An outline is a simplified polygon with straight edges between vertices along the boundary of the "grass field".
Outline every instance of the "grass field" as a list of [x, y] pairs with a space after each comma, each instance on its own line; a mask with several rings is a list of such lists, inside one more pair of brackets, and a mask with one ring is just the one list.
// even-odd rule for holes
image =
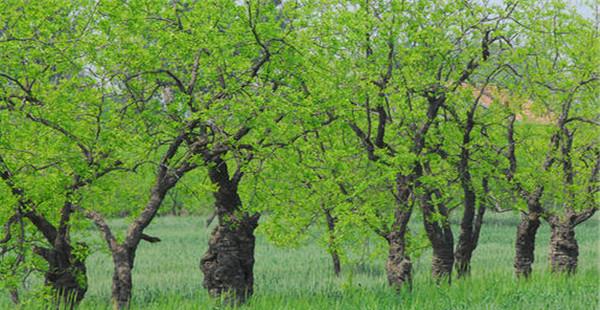
[[[547, 255], [549, 229], [546, 224], [539, 230], [533, 279], [517, 282], [512, 273], [513, 246], [516, 216], [507, 214], [498, 215], [490, 214], [483, 228], [480, 245], [474, 254], [472, 276], [469, 280], [456, 280], [450, 285], [435, 286], [429, 278], [430, 250], [415, 262], [415, 281], [412, 293], [406, 292], [398, 295], [386, 287], [383, 256], [363, 264], [347, 264], [343, 266], [343, 277], [333, 277], [328, 254], [315, 244], [293, 249], [279, 248], [268, 244], [261, 235], [258, 239], [256, 253], [255, 280], [255, 295], [243, 309], [598, 309], [600, 289], [600, 249], [598, 216], [577, 228], [577, 234], [580, 247], [580, 261], [577, 275], [570, 277], [553, 275], [548, 272]], [[204, 219], [197, 217], [163, 217], [156, 220], [147, 230], [149, 234], [159, 236], [164, 241], [156, 244], [143, 243], [138, 251], [134, 273], [133, 309], [218, 309], [217, 304], [209, 299], [201, 285], [202, 277], [198, 267], [199, 260], [206, 248], [210, 230], [204, 227]], [[107, 252], [93, 254], [87, 261], [89, 281], [89, 289], [80, 309], [110, 309], [111, 261]], [[11, 308], [6, 292], [2, 292], [0, 308]], [[123, 226], [123, 221], [112, 221], [114, 227]], [[26, 305], [24, 309], [39, 308], [43, 305]]]

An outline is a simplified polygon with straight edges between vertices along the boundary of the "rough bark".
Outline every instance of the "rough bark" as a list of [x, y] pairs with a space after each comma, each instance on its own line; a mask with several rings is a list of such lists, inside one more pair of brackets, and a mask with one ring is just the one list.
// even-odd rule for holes
[[167, 193], [176, 183], [177, 179], [167, 175], [165, 170], [165, 174], [159, 174], [156, 182], [151, 192], [150, 198], [145, 208], [138, 218], [129, 226], [125, 240], [122, 244], [118, 244], [104, 221], [97, 218], [92, 217], [103, 233], [110, 249], [112, 253], [114, 267], [112, 289], [112, 298], [114, 309], [128, 309], [130, 306], [132, 286], [132, 272], [134, 265], [135, 254], [140, 242], [143, 240], [153, 243], [161, 240], [158, 238], [149, 236], [143, 233], [144, 230], [149, 224], [155, 216]]
[[412, 263], [410, 257], [407, 255], [406, 250], [405, 236], [398, 233], [398, 232], [394, 232], [387, 237], [389, 248], [388, 257], [386, 263], [386, 271], [389, 285], [398, 290], [399, 290], [407, 285], [410, 289], [412, 286]]
[[202, 258], [200, 262], [200, 267], [204, 275], [203, 285], [212, 297], [224, 297], [227, 303], [244, 303], [253, 293], [253, 275], [255, 240], [254, 231], [257, 226], [257, 219], [245, 217], [241, 222], [233, 223], [223, 219], [219, 219], [219, 223], [212, 233], [208, 250]]
[[339, 276], [341, 272], [341, 266], [339, 254], [337, 249], [335, 233], [336, 218], [332, 215], [330, 209], [323, 208], [326, 217], [328, 232], [328, 246], [331, 257], [332, 258], [333, 268], [335, 276]]
[[85, 264], [79, 260], [75, 259], [71, 261], [63, 261], [54, 266], [50, 265], [50, 269], [45, 273], [45, 280], [46, 284], [51, 286], [58, 294], [58, 302], [63, 305], [67, 305], [71, 308], [80, 303], [80, 302], [84, 297], [87, 290], [87, 276]]
[[43, 258], [48, 263], [48, 269], [44, 276], [46, 285], [51, 287], [54, 292], [55, 304], [71, 308], [77, 305], [84, 297], [87, 290], [87, 276], [85, 262], [77, 258], [73, 254], [73, 248], [71, 243], [68, 238], [68, 225], [62, 225], [58, 230], [43, 217], [33, 210], [24, 214], [46, 238], [48, 242], [52, 245], [50, 248], [38, 247], [34, 247], [34, 252]]
[[551, 225], [551, 231], [552, 231], [550, 243], [550, 249], [549, 258], [552, 272], [564, 272], [570, 274], [575, 272], [577, 268], [579, 251], [578, 244], [575, 235], [575, 231], [573, 225], [566, 223], [556, 223]]
[[410, 182], [412, 181], [410, 176], [405, 176], [401, 174], [397, 174], [396, 179], [396, 187], [397, 191], [396, 202], [397, 207], [394, 213], [394, 222], [389, 233], [385, 234], [380, 232], [380, 235], [384, 236], [389, 245], [388, 256], [386, 263], [386, 270], [389, 285], [398, 291], [405, 286], [412, 290], [412, 262], [406, 250], [406, 234], [408, 230], [408, 225], [413, 209], [413, 204], [408, 202], [411, 192]]
[[34, 247], [34, 252], [43, 258], [48, 264], [48, 269], [45, 274], [45, 284], [54, 290], [54, 304], [72, 308], [82, 300], [87, 290], [87, 279], [86, 268], [84, 262], [77, 259], [72, 255], [70, 247], [59, 250], [51, 248]]
[[444, 280], [451, 284], [451, 278], [454, 261], [454, 243], [453, 236], [448, 219], [448, 210], [441, 204], [437, 207], [439, 213], [443, 218], [439, 221], [432, 220], [432, 216], [434, 212], [434, 208], [431, 203], [431, 192], [421, 196], [421, 207], [423, 211], [424, 219], [424, 227], [432, 246], [433, 251], [432, 260], [432, 275], [438, 284]]
[[[474, 114], [478, 105], [478, 99], [467, 114], [465, 126], [463, 134], [463, 139], [458, 169], [461, 186], [463, 190], [463, 204], [464, 208], [460, 226], [460, 232], [458, 242], [455, 253], [455, 260], [458, 278], [463, 277], [469, 274], [470, 270], [470, 263], [473, 252], [476, 246], [476, 242], [475, 238], [478, 238], [479, 231], [475, 231], [475, 222], [476, 194], [472, 183], [472, 179], [470, 171], [470, 145], [471, 138], [470, 134], [474, 127]], [[482, 213], [477, 216], [480, 217], [484, 215]]]
[[451, 283], [451, 278], [454, 261], [453, 242], [448, 241], [444, 236], [444, 241], [440, 242], [436, 242], [436, 245], [433, 245], [432, 268], [432, 276], [438, 283], [446, 279], [448, 283]]
[[523, 215], [518, 226], [515, 247], [516, 251], [514, 263], [515, 272], [518, 277], [524, 277], [526, 278], [530, 276], [532, 271], [532, 265], [534, 261], [535, 241], [537, 231], [540, 225], [540, 216], [536, 213], [530, 213], [526, 215]]
[[200, 268], [204, 274], [203, 285], [212, 297], [223, 297], [226, 303], [233, 304], [244, 303], [253, 293], [253, 286], [254, 280], [253, 275], [255, 240], [254, 231], [258, 224], [259, 214], [249, 215], [241, 209], [241, 200], [237, 191], [237, 186], [241, 176], [238, 170], [230, 180], [226, 161], [214, 157], [214, 166], [209, 167], [209, 175], [211, 181], [219, 187], [214, 193], [216, 210], [219, 221], [213, 232], [209, 241], [209, 246], [207, 251], [200, 261]]
[[128, 309], [130, 305], [132, 286], [132, 280], [133, 258], [129, 251], [124, 246], [118, 246], [112, 252], [114, 268], [112, 283], [112, 300], [114, 309]]

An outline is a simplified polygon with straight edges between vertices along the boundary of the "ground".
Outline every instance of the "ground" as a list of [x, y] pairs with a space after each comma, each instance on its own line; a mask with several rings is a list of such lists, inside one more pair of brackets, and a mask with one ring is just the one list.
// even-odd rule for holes
[[[255, 272], [255, 296], [243, 309], [541, 309], [598, 309], [600, 288], [600, 259], [599, 221], [597, 217], [581, 225], [576, 231], [580, 247], [580, 262], [577, 274], [571, 278], [549, 274], [547, 260], [549, 233], [548, 225], [544, 224], [538, 234], [534, 275], [529, 281], [516, 281], [512, 272], [513, 246], [517, 216], [513, 214], [491, 214], [483, 227], [480, 245], [473, 257], [472, 278], [465, 280], [454, 280], [451, 286], [435, 286], [429, 278], [430, 251], [426, 251], [415, 263], [415, 281], [413, 291], [396, 294], [386, 286], [383, 255], [378, 259], [368, 259], [359, 264], [356, 259], [343, 265], [343, 276], [337, 280], [333, 275], [328, 254], [316, 243], [293, 249], [279, 248], [269, 244], [262, 236], [258, 237]], [[164, 241], [153, 244], [144, 243], [138, 251], [134, 274], [133, 309], [217, 309], [216, 303], [210, 300], [201, 286], [202, 278], [198, 265], [200, 258], [207, 246], [207, 240], [210, 230], [204, 227], [205, 219], [200, 217], [164, 217], [156, 219], [146, 232]], [[108, 253], [104, 251], [87, 258], [89, 289], [80, 309], [110, 309], [111, 263]], [[0, 309], [12, 308], [5, 291], [0, 293]], [[121, 219], [111, 222], [116, 227], [124, 225]], [[89, 234], [97, 238], [97, 232], [90, 228]], [[24, 309], [43, 307], [29, 304]], [[104, 245], [98, 243], [94, 246], [100, 248]]]

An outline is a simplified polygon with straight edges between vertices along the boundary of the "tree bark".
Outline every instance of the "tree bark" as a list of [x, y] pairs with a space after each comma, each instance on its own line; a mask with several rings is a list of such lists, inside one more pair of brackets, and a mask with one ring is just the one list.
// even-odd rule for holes
[[43, 258], [48, 264], [48, 269], [45, 274], [45, 284], [54, 290], [54, 303], [59, 306], [64, 306], [70, 308], [74, 308], [83, 299], [87, 289], [87, 279], [86, 268], [84, 262], [77, 259], [71, 254], [70, 247], [59, 250], [51, 248], [34, 247], [34, 252]]
[[444, 237], [442, 242], [436, 242], [436, 245], [433, 245], [432, 268], [432, 276], [438, 283], [446, 279], [448, 283], [451, 283], [451, 278], [454, 261], [453, 242], [448, 241], [447, 238]]
[[[480, 203], [476, 216], [475, 213], [475, 193], [469, 189], [471, 187], [464, 187], [465, 191], [465, 200], [464, 204], [465, 208], [461, 222], [461, 230], [455, 252], [455, 267], [457, 271], [457, 277], [459, 278], [468, 276], [470, 273], [472, 255], [478, 244], [482, 224], [486, 209], [485, 205]], [[483, 183], [484, 191], [487, 192], [487, 181], [484, 177]]]
[[526, 278], [530, 276], [532, 271], [532, 265], [534, 261], [535, 241], [537, 231], [540, 225], [539, 214], [530, 212], [529, 214], [522, 216], [521, 221], [518, 226], [516, 240], [516, 253], [514, 263], [515, 272], [517, 277], [524, 277]]
[[577, 241], [575, 237], [575, 233], [574, 226], [568, 223], [551, 223], [551, 228], [552, 234], [551, 234], [549, 258], [552, 272], [564, 272], [570, 274], [575, 273], [577, 268], [579, 251]]
[[399, 290], [408, 284], [409, 290], [412, 286], [412, 263], [410, 257], [407, 255], [406, 250], [405, 236], [396, 232], [392, 232], [387, 238], [389, 246], [388, 259], [387, 257], [386, 268], [387, 276], [389, 285], [398, 290]]
[[470, 264], [472, 253], [475, 248], [473, 232], [473, 227], [475, 216], [475, 193], [466, 187], [465, 186], [464, 209], [460, 227], [460, 232], [455, 255], [457, 274], [458, 278], [468, 275], [470, 271]]
[[451, 284], [451, 278], [454, 261], [454, 243], [453, 236], [448, 219], [448, 211], [442, 203], [438, 207], [438, 211], [443, 218], [439, 221], [432, 220], [432, 216], [434, 212], [434, 208], [431, 203], [431, 193], [421, 194], [421, 207], [423, 211], [424, 221], [424, 227], [433, 248], [432, 263], [432, 275], [438, 284], [444, 280]]
[[407, 285], [409, 289], [412, 289], [412, 262], [406, 250], [406, 234], [408, 230], [408, 225], [413, 209], [413, 205], [408, 201], [411, 194], [411, 189], [410, 184], [412, 180], [410, 176], [406, 176], [399, 173], [396, 177], [396, 188], [397, 192], [396, 201], [396, 209], [394, 213], [394, 222], [390, 233], [384, 234], [380, 232], [380, 235], [384, 236], [388, 243], [389, 247], [386, 268], [387, 276], [389, 285], [398, 291]]
[[235, 223], [229, 221], [223, 218], [219, 218], [219, 223], [212, 233], [208, 250], [199, 263], [204, 276], [203, 286], [208, 290], [210, 295], [214, 297], [225, 297], [226, 303], [244, 303], [253, 293], [253, 275], [255, 240], [254, 231], [257, 226], [258, 218], [253, 218], [245, 216], [243, 219]]
[[132, 287], [132, 280], [133, 258], [130, 252], [124, 246], [117, 246], [117, 248], [113, 250], [112, 254], [114, 267], [112, 285], [112, 300], [114, 309], [128, 309], [130, 306]]
[[[20, 213], [31, 222], [44, 237], [50, 246], [49, 248], [34, 246], [33, 251], [44, 259], [48, 264], [48, 269], [45, 275], [45, 284], [51, 287], [55, 294], [57, 305], [63, 304], [67, 307], [72, 308], [82, 300], [87, 290], [87, 277], [85, 263], [72, 255], [72, 246], [68, 237], [69, 227], [68, 223], [71, 210], [71, 206], [70, 202], [65, 204], [61, 210], [61, 221], [58, 229], [36, 210], [36, 205], [26, 194], [25, 190], [17, 185], [13, 179], [14, 175], [2, 157], [0, 155], [0, 177], [11, 190], [12, 194], [18, 199]], [[13, 299], [18, 299], [18, 294], [15, 292]]]
[[339, 254], [337, 249], [335, 231], [336, 219], [331, 213], [330, 209], [323, 208], [326, 217], [328, 232], [328, 248], [332, 259], [333, 267], [334, 272], [335, 276], [339, 276], [341, 272], [341, 264]]
[[241, 209], [241, 200], [238, 193], [238, 184], [242, 175], [238, 170], [230, 180], [226, 162], [217, 157], [212, 159], [215, 165], [209, 167], [209, 176], [212, 182], [218, 186], [217, 191], [213, 193], [215, 200], [215, 206], [219, 222], [212, 233], [207, 251], [200, 261], [200, 268], [204, 275], [203, 285], [212, 297], [224, 297], [225, 302], [229, 304], [237, 304], [245, 302], [253, 293], [253, 286], [254, 280], [253, 275], [255, 240], [254, 231], [258, 225], [259, 214], [250, 215]]

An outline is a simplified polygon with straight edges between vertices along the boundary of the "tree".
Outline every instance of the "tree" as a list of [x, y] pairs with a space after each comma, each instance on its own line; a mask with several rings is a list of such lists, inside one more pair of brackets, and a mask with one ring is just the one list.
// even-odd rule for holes
[[106, 136], [112, 123], [102, 114], [109, 104], [104, 100], [102, 90], [86, 67], [87, 57], [94, 39], [87, 27], [96, 16], [93, 8], [84, 1], [62, 6], [43, 2], [32, 5], [24, 3], [4, 3], [3, 13], [6, 27], [2, 30], [0, 48], [5, 56], [0, 74], [0, 119], [2, 123], [2, 152], [0, 156], [0, 178], [12, 196], [14, 208], [6, 210], [12, 213], [6, 224], [6, 235], [3, 241], [10, 240], [11, 225], [18, 223], [22, 226], [25, 218], [34, 226], [34, 234], [41, 234], [44, 241], [31, 245], [34, 252], [46, 261], [45, 283], [53, 289], [57, 304], [64, 303], [72, 307], [82, 299], [87, 289], [87, 279], [84, 261], [87, 254], [87, 247], [83, 243], [72, 241], [70, 236], [74, 221], [72, 214], [81, 202], [82, 192], [100, 178], [121, 168], [122, 162], [111, 156], [107, 143], [119, 143]]
[[[156, 166], [155, 179], [148, 202], [130, 226], [124, 241], [118, 242], [100, 211], [86, 209], [82, 210], [101, 230], [111, 250], [115, 267], [113, 298], [120, 309], [128, 306], [131, 293], [131, 271], [137, 246], [144, 236], [143, 231], [152, 221], [165, 196], [183, 176], [199, 167], [205, 167], [212, 185], [216, 211], [219, 222], [212, 235], [207, 252], [201, 259], [200, 266], [204, 274], [204, 286], [212, 296], [225, 295], [229, 301], [243, 301], [253, 293], [254, 234], [261, 213], [243, 206], [239, 190], [242, 179], [251, 162], [266, 152], [302, 135], [303, 131], [294, 126], [295, 120], [310, 117], [319, 120], [314, 126], [327, 121], [327, 114], [312, 114], [299, 99], [305, 95], [296, 76], [302, 61], [294, 49], [296, 34], [293, 27], [294, 5], [260, 1], [249, 1], [244, 3], [215, 1], [192, 3], [135, 2], [106, 1], [99, 8], [104, 17], [97, 23], [104, 38], [105, 49], [99, 52], [93, 63], [100, 73], [111, 81], [114, 97], [121, 102], [120, 117], [129, 119], [129, 127], [120, 131], [136, 140], [151, 141], [154, 154], [162, 154]], [[132, 157], [143, 156], [143, 151], [137, 150]]]
[[[549, 222], [553, 232], [550, 260], [553, 270], [574, 271], [576, 267], [577, 245], [574, 236], [574, 227], [592, 216], [597, 208], [594, 194], [597, 175], [595, 168], [597, 142], [590, 137], [597, 131], [593, 99], [597, 96], [597, 60], [592, 55], [598, 51], [597, 31], [593, 24], [559, 2], [551, 2], [547, 8], [533, 7], [537, 17], [525, 25], [526, 38], [522, 47], [527, 55], [515, 70], [522, 80], [521, 86], [529, 100], [527, 104], [532, 109], [537, 109], [544, 117], [538, 117], [538, 125], [533, 124], [517, 126], [515, 114], [510, 117], [507, 132], [509, 169], [506, 170], [507, 178], [521, 197], [526, 201], [527, 207], [518, 228], [516, 242], [515, 271], [518, 276], [529, 276], [534, 258], [535, 235], [542, 219]], [[537, 147], [544, 150], [535, 157], [531, 156], [533, 149], [519, 154], [518, 145], [528, 146], [524, 143], [518, 143], [514, 136], [519, 128], [535, 133]], [[574, 188], [580, 188], [581, 195], [575, 195]], [[540, 15], [540, 9], [545, 13]]]
[[[552, 232], [549, 257], [552, 271], [573, 273], [577, 266], [578, 247], [575, 237], [575, 227], [590, 218], [598, 209], [597, 193], [598, 189], [598, 140], [598, 111], [596, 102], [598, 97], [598, 57], [598, 29], [592, 22], [580, 17], [557, 3], [544, 21], [549, 24], [552, 19], [551, 32], [542, 33], [535, 38], [536, 43], [545, 40], [538, 57], [547, 59], [535, 70], [536, 94], [535, 99], [544, 104], [550, 113], [558, 118], [552, 122], [554, 132], [552, 139], [554, 149], [551, 157], [555, 165], [551, 166], [552, 176], [545, 187], [548, 194], [545, 211], [542, 216], [550, 225]], [[570, 13], [572, 18], [563, 18], [564, 13]]]
[[[367, 223], [388, 242], [390, 251], [387, 266], [389, 283], [399, 287], [410, 279], [410, 260], [406, 246], [407, 226], [415, 203], [422, 210], [425, 218], [424, 225], [434, 249], [433, 273], [436, 278], [450, 276], [454, 260], [454, 240], [448, 221], [449, 209], [445, 206], [454, 193], [441, 191], [449, 182], [447, 154], [443, 153], [450, 137], [441, 129], [451, 116], [460, 121], [459, 114], [463, 100], [473, 101], [473, 93], [465, 90], [465, 83], [488, 85], [503, 65], [502, 54], [508, 52], [510, 20], [514, 5], [486, 7], [469, 4], [451, 4], [424, 2], [394, 3], [379, 1], [332, 3], [325, 1], [314, 5], [321, 22], [314, 30], [315, 46], [310, 52], [314, 62], [325, 68], [320, 74], [326, 74], [327, 78], [315, 78], [307, 82], [311, 91], [320, 90], [322, 102], [334, 102], [333, 113], [351, 129], [368, 161], [372, 163], [369, 168], [381, 174], [377, 180], [362, 180], [371, 185], [351, 184], [362, 188], [379, 185], [393, 193], [396, 206], [392, 208], [385, 206], [359, 208]], [[459, 248], [466, 258], [472, 251], [472, 226], [475, 201], [471, 199], [466, 208], [463, 241], [468, 244]], [[390, 223], [368, 220], [375, 218], [387, 218], [381, 214], [392, 214]], [[477, 99], [470, 116], [472, 123], [479, 103]], [[467, 144], [473, 126], [466, 127]], [[464, 180], [463, 187], [472, 188], [471, 180]], [[468, 162], [469, 152], [462, 155]], [[473, 194], [473, 190], [469, 190], [467, 196]], [[468, 92], [470, 97], [460, 95]]]

